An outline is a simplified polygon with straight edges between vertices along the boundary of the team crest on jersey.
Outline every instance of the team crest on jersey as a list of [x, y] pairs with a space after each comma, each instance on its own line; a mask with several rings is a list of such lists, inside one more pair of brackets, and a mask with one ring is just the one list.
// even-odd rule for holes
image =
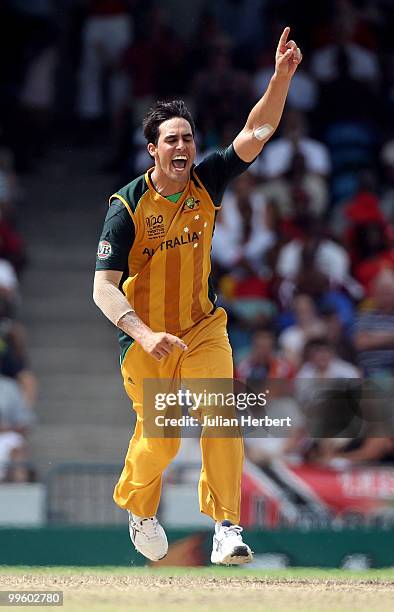
[[101, 240], [98, 246], [97, 256], [99, 260], [105, 260], [109, 258], [112, 254], [112, 248], [111, 244], [107, 241], [103, 240], [102, 242]]
[[188, 197], [185, 201], [184, 203], [183, 210], [187, 212], [189, 211], [193, 211], [199, 208], [199, 206], [200, 200], [195, 200], [194, 197]]

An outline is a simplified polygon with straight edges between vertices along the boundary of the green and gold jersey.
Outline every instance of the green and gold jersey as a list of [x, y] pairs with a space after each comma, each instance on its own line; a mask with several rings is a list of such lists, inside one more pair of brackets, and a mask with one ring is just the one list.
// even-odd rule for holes
[[[96, 270], [117, 270], [123, 272], [120, 288], [139, 317], [154, 331], [165, 331], [176, 335], [187, 330], [214, 311], [216, 298], [210, 279], [210, 254], [216, 214], [221, 205], [222, 196], [229, 181], [247, 169], [249, 165], [238, 158], [232, 145], [226, 149], [213, 153], [191, 169], [190, 179], [183, 192], [166, 198], [156, 191], [151, 180], [152, 168], [111, 196], [109, 209], [99, 243]], [[122, 354], [133, 340], [121, 332]]]

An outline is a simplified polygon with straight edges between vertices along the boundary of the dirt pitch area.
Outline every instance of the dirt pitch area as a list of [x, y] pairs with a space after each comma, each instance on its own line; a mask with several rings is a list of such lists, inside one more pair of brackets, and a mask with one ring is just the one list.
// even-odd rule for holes
[[[150, 568], [131, 569], [121, 568], [0, 568], [0, 590], [60, 590], [64, 592], [64, 605], [62, 609], [68, 612], [79, 612], [86, 609], [90, 612], [121, 612], [125, 611], [168, 612], [186, 611], [239, 612], [274, 611], [353, 612], [394, 611], [394, 570], [364, 572], [357, 574], [351, 574], [337, 570], [330, 571], [293, 569], [273, 571], [224, 568], [201, 568], [191, 569], [167, 568], [158, 570]], [[48, 607], [34, 606], [37, 610], [48, 610]]]

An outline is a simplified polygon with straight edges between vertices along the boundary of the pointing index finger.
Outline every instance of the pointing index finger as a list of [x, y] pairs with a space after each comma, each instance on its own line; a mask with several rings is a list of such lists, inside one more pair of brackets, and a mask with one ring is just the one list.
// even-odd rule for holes
[[188, 347], [187, 346], [182, 340], [175, 336], [174, 335], [174, 339], [172, 341], [174, 345], [179, 347], [182, 350], [187, 350]]
[[287, 26], [283, 31], [281, 36], [279, 40], [278, 46], [278, 50], [282, 51], [280, 52], [285, 52], [286, 49], [285, 49], [287, 41], [288, 36], [290, 31], [290, 27]]

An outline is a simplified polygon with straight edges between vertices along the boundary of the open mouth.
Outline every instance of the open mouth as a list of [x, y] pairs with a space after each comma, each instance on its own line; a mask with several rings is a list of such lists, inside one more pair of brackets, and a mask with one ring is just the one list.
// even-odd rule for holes
[[183, 155], [178, 155], [172, 159], [172, 165], [176, 171], [180, 172], [184, 170], [186, 167], [187, 161], [187, 157]]

